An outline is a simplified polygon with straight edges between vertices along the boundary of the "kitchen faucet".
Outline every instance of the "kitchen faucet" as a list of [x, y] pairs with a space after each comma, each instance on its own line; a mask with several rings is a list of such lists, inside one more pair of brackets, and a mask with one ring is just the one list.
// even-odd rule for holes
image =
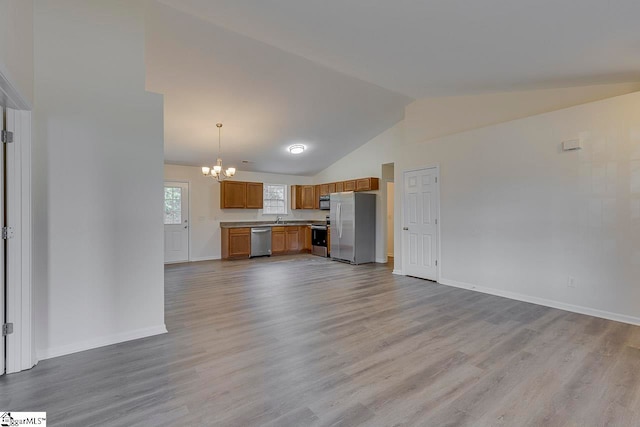
[[279, 224], [282, 219], [282, 217], [278, 216], [275, 222], [277, 224]]

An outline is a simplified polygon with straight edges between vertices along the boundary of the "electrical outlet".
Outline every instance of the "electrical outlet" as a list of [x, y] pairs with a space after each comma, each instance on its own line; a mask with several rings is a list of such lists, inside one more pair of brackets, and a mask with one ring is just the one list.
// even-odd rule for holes
[[571, 276], [568, 276], [567, 281], [567, 286], [570, 288], [576, 288], [576, 281], [575, 277]]

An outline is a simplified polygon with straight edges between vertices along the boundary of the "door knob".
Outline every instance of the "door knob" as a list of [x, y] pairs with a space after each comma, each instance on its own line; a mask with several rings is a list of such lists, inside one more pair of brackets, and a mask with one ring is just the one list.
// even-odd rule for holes
[[184, 226], [185, 229], [189, 228], [187, 227], [189, 226]]

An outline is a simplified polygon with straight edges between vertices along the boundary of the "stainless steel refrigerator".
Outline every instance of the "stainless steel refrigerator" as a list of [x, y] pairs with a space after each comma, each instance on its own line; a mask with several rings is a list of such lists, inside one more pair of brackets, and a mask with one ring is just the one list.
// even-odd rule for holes
[[376, 194], [345, 192], [330, 194], [330, 222], [331, 226], [330, 241], [330, 255], [332, 259], [358, 264], [375, 262], [375, 233], [376, 211]]

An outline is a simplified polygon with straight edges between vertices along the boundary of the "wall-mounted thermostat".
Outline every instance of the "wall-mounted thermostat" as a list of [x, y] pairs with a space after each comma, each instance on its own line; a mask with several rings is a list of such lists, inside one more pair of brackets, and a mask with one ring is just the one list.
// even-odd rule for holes
[[577, 150], [582, 148], [581, 144], [579, 139], [575, 139], [571, 140], [563, 141], [562, 145], [563, 149], [563, 151]]

